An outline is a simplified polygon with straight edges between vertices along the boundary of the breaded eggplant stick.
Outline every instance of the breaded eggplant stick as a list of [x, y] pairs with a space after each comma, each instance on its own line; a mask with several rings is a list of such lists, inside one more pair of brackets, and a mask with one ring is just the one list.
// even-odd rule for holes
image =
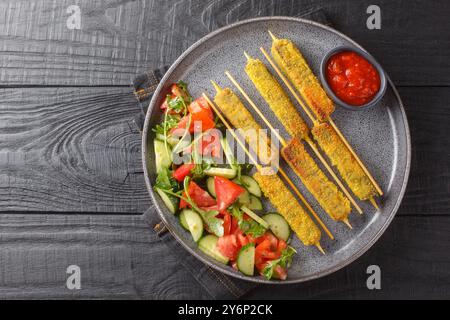
[[351, 227], [348, 223], [348, 216], [351, 211], [350, 202], [327, 177], [317, 165], [311, 156], [309, 155], [304, 146], [298, 138], [293, 138], [289, 143], [282, 151], [283, 157], [301, 179], [307, 188], [314, 196], [322, 207], [329, 215], [333, 219], [337, 221], [342, 221]]
[[271, 52], [275, 61], [280, 67], [283, 72], [290, 80], [303, 97], [316, 116], [321, 121], [327, 121], [329, 117], [334, 111], [334, 105], [323, 89], [320, 83], [309, 67], [305, 59], [295, 45], [290, 41], [286, 39], [277, 39], [272, 42]]
[[321, 231], [314, 222], [307, 214], [299, 204], [293, 195], [276, 174], [268, 175], [263, 174], [261, 167], [244, 145], [231, 129], [230, 125], [226, 120], [219, 112], [217, 108], [204, 92], [203, 96], [207, 101], [224, 124], [230, 131], [234, 138], [243, 149], [257, 168], [257, 172], [253, 176], [258, 183], [264, 194], [286, 220], [296, 234], [305, 246], [315, 245], [324, 255], [325, 253], [320, 244], [321, 236]]
[[[309, 137], [309, 129], [308, 127], [279, 83], [267, 68], [261, 60], [252, 58], [246, 55], [248, 61], [245, 70], [247, 74], [259, 92], [283, 125], [293, 138], [298, 138], [303, 139], [308, 143], [340, 188], [355, 207], [360, 214], [362, 210], [353, 198], [350, 193], [343, 184], [322, 156], [314, 143]], [[296, 130], [298, 126], [294, 126], [292, 120], [300, 117], [302, 124], [302, 130], [299, 134]], [[260, 112], [259, 114], [271, 128], [270, 124]], [[281, 138], [280, 142], [285, 146], [286, 145]], [[251, 104], [254, 108], [258, 109], [252, 102]], [[303, 124], [307, 128], [303, 130]], [[228, 72], [228, 77], [231, 78]], [[248, 100], [251, 100], [247, 95]]]
[[[294, 138], [290, 144], [283, 150], [282, 155], [289, 164], [301, 179], [303, 183], [325, 211], [333, 220], [341, 221], [351, 228], [348, 217], [351, 211], [350, 202], [326, 176], [309, 155], [298, 138]], [[236, 128], [240, 129], [244, 128], [258, 130], [261, 128], [237, 96], [229, 88], [221, 89], [217, 84], [213, 83], [217, 92], [214, 101], [225, 116]]]
[[[220, 88], [218, 84], [211, 80], [213, 86], [216, 90], [216, 94], [214, 98], [214, 101], [225, 116], [236, 129], [247, 129], [260, 130], [261, 128], [239, 98], [230, 88]], [[278, 170], [283, 177], [293, 189], [296, 194], [308, 210], [314, 217], [325, 232], [333, 241], [334, 237], [311, 206], [303, 195], [289, 178], [288, 176], [282, 168], [278, 168]], [[271, 150], [269, 139], [266, 139], [269, 145], [267, 150], [270, 154], [273, 152], [278, 152], [278, 150]], [[264, 153], [262, 156], [258, 147], [257, 154], [259, 158], [264, 157]], [[255, 147], [253, 147], [254, 151]]]
[[336, 166], [341, 175], [358, 198], [362, 200], [369, 200], [378, 194], [373, 186], [373, 185], [359, 165], [353, 156], [348, 150], [342, 141], [336, 134], [332, 127], [327, 123], [322, 123], [317, 125], [311, 130], [314, 138], [325, 152], [331, 160], [332, 164]]
[[[312, 110], [319, 121], [329, 122], [350, 153], [367, 176], [379, 195], [383, 195], [383, 191], [354, 150], [332, 119], [331, 114], [334, 110], [334, 106], [318, 80], [313, 73], [300, 51], [293, 42], [287, 39], [278, 39], [269, 31], [273, 41], [271, 49], [272, 56], [282, 71], [290, 80], [296, 89], [301, 95], [311, 110]], [[310, 113], [297, 96], [281, 74], [278, 69], [265, 52], [263, 48], [261, 50], [293, 94], [308, 115], [311, 117]], [[376, 203], [372, 197], [370, 200], [377, 209]]]
[[257, 88], [260, 94], [272, 109], [291, 137], [298, 137], [301, 139], [309, 135], [309, 128], [303, 119], [296, 110], [290, 99], [285, 93], [281, 86], [267, 69], [263, 63], [258, 59], [253, 59], [246, 54], [248, 61], [245, 70], [247, 74]]
[[252, 176], [258, 183], [265, 196], [266, 196], [278, 211], [287, 221], [304, 245], [308, 246], [317, 244], [320, 240], [321, 236], [321, 232], [315, 224], [299, 204], [291, 193], [276, 174], [270, 175], [263, 175], [258, 171]]

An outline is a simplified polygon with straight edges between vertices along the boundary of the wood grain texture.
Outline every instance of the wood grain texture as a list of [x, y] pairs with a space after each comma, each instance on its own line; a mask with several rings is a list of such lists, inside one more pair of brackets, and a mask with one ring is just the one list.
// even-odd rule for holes
[[[89, 299], [93, 298], [112, 299], [171, 299], [208, 298], [208, 296], [187, 270], [181, 267], [176, 256], [168, 254], [166, 245], [162, 243], [141, 216], [120, 216], [57, 215], [43, 212], [43, 214], [23, 216], [16, 214], [4, 214], [0, 216], [0, 298], [40, 299], [59, 298], [69, 299], [78, 298]], [[74, 264], [81, 268], [81, 290], [70, 290], [66, 289], [67, 267]]]
[[[181, 265], [175, 256], [168, 254], [167, 249], [139, 216], [67, 216], [48, 214], [29, 216], [25, 219], [16, 214], [0, 216], [0, 261], [2, 268], [0, 275], [0, 297], [17, 298], [96, 298], [165, 299], [207, 299], [208, 295]], [[387, 231], [372, 249], [349, 266], [330, 276], [303, 284], [283, 286], [261, 286], [246, 295], [245, 299], [291, 299], [334, 298], [345, 299], [366, 298], [370, 299], [385, 298], [450, 298], [450, 256], [442, 254], [450, 251], [450, 221], [448, 217], [396, 217]], [[69, 264], [78, 264], [86, 276], [82, 282], [82, 290], [76, 292], [65, 289], [66, 269]], [[379, 265], [382, 271], [382, 289], [378, 291], [368, 290], [366, 286], [366, 268], [373, 264]]]
[[[322, 7], [337, 29], [353, 38], [374, 54], [398, 85], [450, 85], [450, 79], [450, 23], [445, 1], [377, 1], [382, 11], [382, 30], [368, 30], [366, 26], [366, 9], [372, 2], [368, 0], [360, 1], [353, 0], [339, 1], [313, 0], [306, 1], [288, 0], [275, 1], [229, 0], [181, 0], [177, 1], [143, 0], [106, 0], [77, 2], [81, 10], [81, 30], [70, 30], [66, 27], [67, 7], [75, 3], [70, 0], [56, 1], [34, 0], [28, 1], [6, 0], [0, 3], [0, 39], [0, 82], [4, 85], [128, 85], [133, 77], [143, 71], [170, 64], [186, 49], [197, 40], [211, 31], [234, 22], [252, 17], [280, 15], [297, 16], [312, 8]], [[437, 25], [441, 26], [439, 33], [434, 29]]]
[[412, 141], [412, 153], [410, 177], [406, 193], [400, 209], [400, 214], [415, 215], [450, 215], [450, 94], [450, 87], [434, 87], [432, 88], [399, 88], [400, 95], [402, 96], [409, 122]]
[[0, 89], [0, 190], [0, 211], [34, 211], [118, 213], [142, 213], [149, 205], [149, 198], [143, 179], [140, 148], [140, 134], [132, 122], [134, 113], [139, 112], [130, 88], [103, 88], [46, 88]]

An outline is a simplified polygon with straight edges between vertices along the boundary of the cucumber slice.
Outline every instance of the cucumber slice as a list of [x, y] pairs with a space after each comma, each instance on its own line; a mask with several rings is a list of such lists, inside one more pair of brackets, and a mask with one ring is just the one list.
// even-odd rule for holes
[[258, 197], [261, 197], [262, 193], [261, 194], [261, 190], [257, 182], [251, 177], [250, 176], [242, 175], [241, 178], [243, 185], [250, 193]]
[[245, 192], [240, 195], [237, 200], [238, 200], [238, 203], [244, 205], [249, 205], [251, 201], [250, 199], [250, 195], [251, 196], [247, 190], [245, 190]]
[[[169, 135], [167, 137], [167, 141], [172, 147], [176, 145], [180, 140], [179, 138]], [[163, 134], [157, 133], [156, 136], [157, 139], [163, 142], [164, 142], [165, 138]]]
[[209, 192], [215, 199], [216, 197], [215, 186], [214, 181], [214, 177], [208, 177], [206, 181], [206, 185]]
[[163, 201], [164, 203], [171, 213], [175, 214], [177, 210], [179, 205], [179, 199], [166, 193], [162, 190], [158, 188], [155, 188], [156, 191], [159, 195]]
[[265, 228], [267, 229], [269, 228], [269, 224], [255, 213], [245, 206], [245, 205], [241, 207], [241, 210], [244, 212], [251, 218], [257, 222]]
[[286, 220], [282, 216], [277, 213], [268, 213], [262, 217], [269, 225], [270, 230], [271, 230], [276, 237], [282, 240], [286, 241], [289, 239], [291, 231], [290, 227]]
[[184, 221], [194, 240], [196, 242], [200, 239], [203, 233], [203, 221], [199, 214], [193, 210], [185, 209], [180, 214], [180, 222]]
[[221, 145], [225, 155], [227, 161], [230, 166], [233, 167], [235, 166], [235, 159], [233, 155], [232, 151], [229, 145], [226, 137], [223, 137], [221, 140]]
[[212, 168], [205, 169], [204, 172], [206, 175], [213, 176], [218, 176], [230, 179], [232, 179], [236, 176], [237, 172], [235, 169], [230, 168], [226, 168], [210, 167]]
[[154, 142], [155, 159], [156, 169], [157, 172], [160, 172], [161, 168], [164, 167], [169, 168], [172, 162], [172, 154], [171, 149], [169, 145], [167, 145], [167, 150], [165, 143], [159, 140], [155, 139]]
[[249, 276], [253, 276], [254, 274], [255, 252], [255, 246], [252, 242], [242, 247], [238, 254], [237, 261], [237, 266], [239, 270], [240, 271], [244, 274]]
[[179, 220], [181, 225], [185, 230], [189, 231], [189, 227], [186, 221], [186, 217], [183, 213], [184, 209], [180, 214], [179, 216]]
[[199, 249], [208, 255], [220, 262], [227, 264], [229, 260], [228, 258], [224, 256], [218, 251], [217, 246], [218, 237], [214, 235], [207, 235], [205, 236], [199, 240], [198, 245]]
[[263, 210], [263, 206], [261, 201], [260, 198], [257, 197], [253, 195], [250, 195], [249, 198], [249, 202], [247, 205], [248, 208], [252, 210]]

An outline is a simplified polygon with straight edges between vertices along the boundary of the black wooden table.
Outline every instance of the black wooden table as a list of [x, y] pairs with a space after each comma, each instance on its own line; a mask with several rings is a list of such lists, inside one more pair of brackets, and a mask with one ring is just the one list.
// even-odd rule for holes
[[[369, 252], [348, 267], [325, 278], [299, 285], [268, 287], [261, 287], [247, 294], [249, 298], [450, 298], [450, 22], [448, 1], [376, 1], [381, 10], [382, 23], [380, 31], [366, 29], [367, 8], [373, 1], [301, 1], [199, 0], [99, 1], [1, 0], [0, 7], [0, 298], [148, 298], [155, 299], [208, 298], [207, 294], [158, 240], [141, 215], [151, 204], [144, 182], [141, 166], [140, 136], [132, 117], [138, 110], [129, 84], [136, 74], [170, 63], [195, 41], [212, 30], [236, 21], [256, 16], [279, 15], [298, 16], [305, 10], [322, 7], [336, 28], [359, 42], [378, 59], [393, 79], [403, 99], [411, 128], [413, 149], [411, 174], [407, 192], [400, 210], [389, 229]], [[382, 290], [368, 290], [366, 268], [373, 264], [379, 265], [382, 272]], [[73, 263], [81, 268], [82, 290], [68, 290], [66, 268]], [[74, 4], [80, 8], [81, 29], [68, 29], [67, 22]]]

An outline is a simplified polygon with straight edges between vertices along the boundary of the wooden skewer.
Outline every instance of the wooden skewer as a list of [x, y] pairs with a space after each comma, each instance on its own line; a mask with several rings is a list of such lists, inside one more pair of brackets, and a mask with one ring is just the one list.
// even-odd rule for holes
[[[333, 119], [329, 118], [328, 121], [340, 138], [350, 152], [351, 152], [355, 159], [380, 195], [383, 195], [383, 191], [361, 160], [337, 126], [334, 122]], [[299, 97], [296, 92], [292, 87], [290, 83], [282, 73], [267, 53], [264, 48], [261, 47], [260, 49], [263, 54], [281, 79], [294, 97], [301, 106], [310, 119], [315, 123], [319, 121], [311, 114], [309, 106], [308, 109], [303, 102]], [[278, 40], [269, 29], [269, 33], [273, 40]]]
[[[234, 138], [250, 159], [255, 165], [258, 171], [262, 169], [253, 156], [233, 131], [230, 125], [219, 111], [218, 109], [205, 93], [203, 93], [203, 97], [204, 97], [227, 128]], [[311, 212], [324, 230], [333, 241], [334, 237], [330, 231], [325, 225], [317, 214], [311, 208]], [[319, 243], [315, 243], [316, 247], [318, 248], [321, 253], [325, 254], [325, 252]], [[299, 193], [301, 196], [302, 201], [306, 206], [307, 202], [306, 199], [302, 196], [300, 192]], [[293, 189], [298, 191], [294, 184], [291, 182], [293, 186]], [[286, 176], [287, 181], [291, 180]], [[276, 168], [279, 170], [282, 168]], [[307, 206], [311, 207], [308, 204]]]
[[[311, 139], [309, 137], [304, 139], [310, 146], [316, 155], [327, 170], [333, 178], [340, 188], [348, 198], [352, 204], [360, 214], [362, 214], [362, 210], [346, 188], [328, 164], [319, 151]], [[244, 90], [240, 85], [228, 71], [224, 72], [230, 80], [237, 88], [247, 101], [257, 113], [269, 128], [273, 132], [274, 132], [283, 147], [287, 146], [286, 140], [275, 130], [271, 124]]]
[[350, 229], [354, 229], [353, 228], [350, 223], [347, 217], [346, 219], [342, 220], [343, 223], [347, 225]]
[[[295, 185], [284, 170], [280, 167], [278, 165], [277, 169], [285, 180], [294, 191], [299, 198], [306, 207], [312, 214], [322, 228], [332, 241], [333, 240], [335, 239], [331, 232], [329, 230], [312, 207], [311, 206], [303, 195], [300, 191]], [[215, 81], [211, 80], [211, 82], [214, 88], [217, 92], [218, 93], [222, 91], [222, 89]]]
[[271, 37], [273, 41], [277, 40], [279, 39], [275, 37], [273, 33], [272, 33], [269, 29], [268, 32]]
[[374, 207], [378, 210], [379, 210], [379, 206], [378, 205], [373, 197], [370, 197], [369, 200]]

